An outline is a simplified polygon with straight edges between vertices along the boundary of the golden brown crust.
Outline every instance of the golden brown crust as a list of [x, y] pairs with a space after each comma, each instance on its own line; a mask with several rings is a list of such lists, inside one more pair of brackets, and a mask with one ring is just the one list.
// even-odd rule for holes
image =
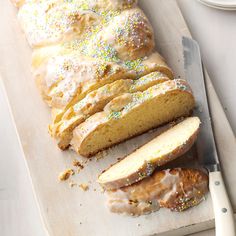
[[189, 169], [181, 169], [177, 168], [177, 169], [157, 171], [151, 176], [139, 182], [129, 186], [116, 190], [107, 191], [108, 199], [108, 205], [111, 211], [115, 213], [120, 213], [132, 215], [138, 215], [147, 214], [157, 210], [161, 207], [169, 208], [173, 211], [183, 211], [198, 204], [204, 199], [204, 195], [208, 192], [208, 176], [203, 172], [199, 170]]
[[128, 79], [115, 81], [114, 83], [108, 84], [98, 89], [91, 92], [83, 99], [74, 105], [69, 108], [64, 114], [61, 120], [57, 123], [53, 123], [50, 127], [50, 132], [52, 136], [58, 139], [59, 143], [59, 147], [63, 150], [69, 146], [72, 137], [72, 133], [73, 129], [83, 122], [90, 116], [98, 112], [102, 111], [105, 105], [117, 96], [127, 92], [134, 93], [132, 92], [143, 91], [152, 86], [168, 80], [170, 79], [167, 76], [161, 73], [157, 72], [153, 72], [141, 78], [136, 80], [132, 80]]
[[[107, 172], [111, 173], [111, 170], [115, 171], [113, 167], [119, 163], [122, 168], [122, 164], [128, 168], [128, 164], [126, 160], [129, 158], [129, 155], [116, 163], [115, 163], [101, 174], [98, 179], [98, 181], [102, 187], [109, 190], [112, 189], [117, 189], [126, 186], [128, 186], [141, 180], [151, 175], [157, 166], [161, 166], [181, 156], [187, 152], [192, 146], [196, 140], [199, 130], [200, 124], [200, 120], [195, 117], [187, 118], [175, 126], [166, 131], [137, 150], [130, 154], [130, 156], [133, 156], [141, 150], [147, 146], [153, 151], [155, 151], [158, 144], [154, 141], [159, 139], [173, 128], [180, 126], [187, 121], [187, 123], [192, 122], [197, 122], [197, 125], [194, 124], [195, 128], [194, 127], [194, 132], [189, 134], [188, 139], [184, 140], [173, 150], [165, 154], [158, 157], [159, 153], [152, 157], [152, 161], [147, 161], [141, 162], [135, 171], [124, 176], [122, 173], [120, 177], [117, 176], [115, 179], [108, 179], [106, 176]], [[139, 157], [138, 156], [133, 160], [137, 163]], [[153, 152], [149, 154], [147, 150], [146, 155], [152, 155], [153, 155]], [[186, 132], [184, 129], [182, 132]], [[130, 162], [129, 165], [133, 165]], [[151, 142], [153, 144], [150, 146]]]
[[[35, 79], [42, 96], [47, 103], [54, 108], [62, 108], [62, 115], [69, 106], [77, 102], [85, 96], [89, 92], [111, 82], [122, 79], [129, 79], [139, 78], [153, 72], [158, 71], [166, 75], [172, 80], [174, 75], [163, 59], [158, 53], [154, 53], [147, 57], [133, 61], [125, 62], [125, 64], [119, 64], [112, 62], [107, 62], [97, 59], [96, 60], [88, 57], [82, 56], [76, 52], [51, 58], [44, 64], [34, 70]], [[61, 115], [54, 120], [59, 121]]]
[[[92, 30], [93, 33], [89, 33], [86, 37], [80, 40], [71, 40], [66, 43], [62, 43], [48, 47], [38, 49], [34, 52], [32, 64], [37, 83], [45, 100], [51, 107], [62, 108], [71, 106], [70, 100], [77, 100], [83, 98], [83, 94], [89, 89], [83, 83], [82, 78], [89, 78], [86, 82], [93, 81], [89, 92], [107, 83], [124, 78], [138, 78], [154, 71], [159, 71], [165, 74], [172, 79], [174, 75], [162, 57], [157, 53], [152, 53], [154, 47], [153, 30], [147, 18], [139, 8], [132, 8], [134, 9], [124, 10], [120, 14], [105, 18], [111, 19], [105, 25], [101, 25], [101, 29]], [[100, 76], [95, 76], [105, 68], [105, 73], [100, 74]], [[81, 78], [79, 71], [84, 72]], [[110, 74], [111, 78], [107, 75]], [[107, 69], [108, 65], [110, 69]]]
[[[101, 150], [125, 140], [131, 137], [142, 133], [181, 116], [187, 116], [194, 106], [194, 99], [191, 90], [186, 81], [180, 80], [170, 80], [154, 86], [150, 88], [143, 93], [139, 92], [132, 95], [131, 94], [123, 95], [114, 99], [109, 103], [106, 106], [103, 112], [97, 113], [89, 118], [75, 129], [73, 133], [73, 138], [71, 143], [75, 151], [84, 156], [90, 156]], [[124, 124], [123, 121], [127, 116], [130, 117], [135, 112], [142, 116], [146, 104], [153, 103], [153, 109], [157, 109], [156, 105], [157, 101], [165, 102], [165, 99], [169, 99], [175, 103], [175, 98], [178, 98], [179, 94], [187, 97], [189, 101], [184, 108], [175, 104], [174, 109], [176, 111], [171, 111], [172, 105], [169, 112], [165, 111], [165, 117], [163, 121], [159, 121], [157, 117], [156, 120], [153, 124], [146, 122], [147, 128], [140, 128], [137, 118], [132, 125], [137, 125], [135, 129], [135, 133], [125, 133], [129, 131], [124, 126], [129, 126], [132, 124]], [[109, 137], [108, 140], [104, 140], [104, 146], [100, 149], [95, 149], [87, 143], [89, 142], [97, 136], [97, 141], [107, 128], [111, 134], [113, 133], [112, 128], [116, 125], [122, 126], [122, 122], [125, 139], [124, 137], [119, 137], [119, 140], [111, 141]], [[153, 112], [157, 116], [162, 115], [157, 112]]]
[[132, 72], [130, 72], [125, 68], [115, 63], [92, 59], [74, 53], [69, 55], [63, 56], [59, 56], [55, 58], [50, 59], [47, 64], [34, 73], [38, 86], [44, 98], [50, 106], [60, 109], [64, 110], [75, 103], [82, 99], [90, 92], [108, 83], [110, 83], [119, 79], [125, 79], [134, 78], [135, 74]]
[[144, 59], [139, 67], [137, 67], [135, 71], [136, 71], [137, 76], [140, 77], [152, 72], [157, 71], [158, 71], [166, 75], [167, 75], [168, 78], [173, 79], [174, 77], [174, 75], [172, 71], [168, 65], [167, 64], [164, 58], [157, 52], [153, 52], [152, 54]]

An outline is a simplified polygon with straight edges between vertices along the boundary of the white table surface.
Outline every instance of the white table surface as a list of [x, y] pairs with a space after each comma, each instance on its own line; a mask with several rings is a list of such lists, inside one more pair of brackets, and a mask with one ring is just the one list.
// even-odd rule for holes
[[225, 11], [211, 8], [204, 5], [195, 0], [178, 0], [181, 9], [188, 26], [194, 38], [197, 40], [200, 45], [202, 55], [204, 63], [212, 80], [213, 84], [223, 106], [234, 133], [236, 135], [236, 61], [236, 11]]
[[[199, 43], [202, 51], [203, 59], [226, 113], [235, 134], [236, 132], [236, 113], [235, 104], [236, 78], [234, 74], [236, 67], [236, 11], [232, 12], [228, 12], [209, 8], [193, 0], [179, 0], [179, 4], [193, 36]], [[13, 149], [11, 143], [18, 142], [11, 128], [12, 126], [11, 118], [9, 114], [5, 95], [0, 87], [0, 171], [1, 175], [0, 180], [0, 236], [42, 236], [46, 235], [40, 217], [36, 202], [33, 193], [31, 184], [26, 166], [20, 149]], [[194, 234], [196, 236], [213, 236], [215, 231], [211, 230], [200, 233]]]

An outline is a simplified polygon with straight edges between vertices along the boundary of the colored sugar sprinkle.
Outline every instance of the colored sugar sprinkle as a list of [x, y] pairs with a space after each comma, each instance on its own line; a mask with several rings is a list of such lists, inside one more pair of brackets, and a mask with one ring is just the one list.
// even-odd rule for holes
[[175, 80], [177, 88], [181, 90], [185, 91], [189, 89], [187, 85], [184, 84], [177, 80]]
[[149, 89], [144, 92], [139, 92], [132, 94], [132, 102], [128, 103], [123, 109], [124, 112], [128, 112], [129, 111], [134, 107], [137, 105], [138, 105], [152, 98], [153, 96], [153, 92], [151, 87], [150, 89]]
[[127, 61], [123, 64], [129, 69], [132, 70], [136, 70], [142, 67], [143, 58], [138, 58], [138, 59], [131, 61]]
[[[95, 58], [100, 58], [106, 61], [110, 61], [120, 63], [122, 63], [115, 48], [111, 45], [105, 40], [102, 40], [102, 35], [98, 33], [102, 32], [101, 31], [112, 19], [120, 14], [120, 11], [103, 11], [98, 15], [102, 16], [101, 23], [94, 27], [90, 28], [89, 32], [85, 33], [83, 39], [79, 40], [74, 40], [70, 42], [66, 42], [64, 45], [65, 47], [70, 49], [77, 50], [84, 55], [89, 56]], [[114, 37], [117, 42], [118, 39], [118, 44], [126, 45], [127, 43], [131, 43], [130, 47], [137, 46], [133, 41], [138, 41], [141, 45], [141, 41], [138, 34], [135, 29], [137, 24], [143, 23], [141, 14], [135, 14], [131, 16], [133, 18], [129, 17], [124, 27], [123, 28], [119, 27], [118, 30], [115, 26], [114, 33]], [[140, 58], [138, 59], [124, 62], [124, 66], [131, 70], [135, 70], [138, 73], [142, 72], [146, 67], [141, 63], [145, 58]]]
[[145, 173], [141, 172], [138, 173], [138, 174], [140, 178], [141, 179], [147, 176]]
[[143, 58], [139, 58], [134, 60], [128, 60], [124, 62], [123, 63], [123, 64], [126, 68], [130, 70], [134, 70], [136, 72], [137, 76], [139, 76], [144, 72], [142, 71], [148, 70], [148, 66], [143, 64], [143, 61], [147, 59], [147, 57], [141, 57]]
[[105, 61], [118, 62], [119, 60], [117, 55], [117, 51], [107, 43], [103, 41], [100, 41], [91, 46], [92, 45], [86, 45], [82, 50], [82, 54], [85, 54], [86, 56], [90, 56], [94, 58], [100, 58], [104, 60]]
[[[22, 15], [28, 15], [30, 19], [29, 28], [29, 34], [34, 40], [39, 41], [46, 39], [52, 41], [56, 40], [60, 37], [65, 33], [72, 31], [76, 28], [80, 27], [80, 32], [82, 29], [81, 24], [74, 24], [81, 19], [77, 16], [83, 15], [85, 10], [89, 11], [94, 15], [94, 10], [89, 8], [89, 6], [84, 4], [79, 4], [77, 0], [77, 2], [72, 1], [68, 2], [68, 1], [63, 4], [59, 5], [55, 2], [49, 2], [51, 1], [45, 3], [41, 2], [37, 9], [30, 7], [29, 8], [25, 7], [22, 11]], [[93, 21], [92, 17], [89, 21]]]
[[153, 172], [155, 168], [156, 167], [152, 164], [154, 163], [149, 162], [145, 163], [148, 164], [146, 166], [146, 170], [147, 176], [150, 176]]
[[95, 74], [96, 74], [98, 78], [104, 76], [104, 75], [108, 68], [108, 64], [106, 63], [102, 63], [100, 64], [99, 64], [96, 70]]
[[[102, 40], [101, 30], [111, 22], [116, 22], [115, 26], [119, 25], [119, 18], [112, 20], [122, 12], [119, 10], [99, 10], [95, 7], [91, 5], [89, 1], [80, 1], [80, 4], [75, 4], [75, 1], [71, 0], [64, 0], [68, 3], [77, 5], [73, 10], [68, 6], [68, 12], [69, 21], [61, 25], [68, 26], [77, 20], [79, 14], [81, 14], [81, 10], [88, 10], [98, 15], [95, 17], [100, 17], [99, 21], [99, 25], [94, 25], [87, 31], [83, 34], [82, 38], [63, 43], [63, 47], [62, 51], [70, 54], [71, 49], [77, 57], [65, 61], [63, 65], [60, 65], [57, 78], [60, 78], [60, 81], [66, 79], [77, 72], [79, 68], [73, 64], [73, 61], [78, 61], [78, 58], [82, 55], [100, 59], [106, 62], [114, 62], [128, 69], [136, 72], [137, 76], [149, 67], [142, 63], [147, 58], [145, 57], [139, 58], [135, 60], [131, 60], [123, 61], [120, 59], [117, 51], [112, 44], [109, 44], [106, 40]], [[140, 13], [136, 13], [131, 16], [126, 17], [123, 27], [113, 27], [114, 33], [114, 40], [119, 40], [119, 44], [126, 46], [128, 43], [132, 52], [132, 48], [142, 44], [140, 40], [139, 31], [140, 27], [145, 26], [145, 19]], [[110, 73], [115, 73], [113, 67], [107, 65], [109, 64], [99, 62], [96, 66], [96, 70], [91, 72], [95, 73], [92, 77], [98, 80]], [[139, 94], [132, 104], [128, 105], [124, 108], [128, 110], [128, 109], [150, 97], [152, 93], [147, 93], [143, 95]], [[62, 83], [60, 84], [63, 86], [52, 89], [52, 93], [56, 93], [61, 92], [61, 88], [62, 87], [69, 87], [65, 90], [71, 90], [78, 85], [76, 83], [69, 85]], [[79, 110], [82, 104], [76, 104], [74, 107], [75, 110]], [[56, 19], [60, 20], [61, 17], [59, 13]], [[73, 98], [72, 91], [68, 97]], [[145, 83], [145, 80], [139, 80], [140, 83]], [[113, 117], [117, 117], [115, 113]], [[82, 14], [87, 14], [87, 11]], [[135, 1], [128, 1], [133, 3]], [[60, 96], [64, 95], [59, 94]]]
[[131, 85], [131, 90], [132, 90], [138, 86], [144, 85], [148, 83], [149, 82], [156, 80], [162, 77], [163, 75], [159, 72], [154, 72], [152, 73], [151, 73], [138, 79], [134, 80], [134, 82], [132, 86]]
[[[73, 50], [78, 54], [80, 54], [94, 58], [102, 59], [102, 60], [116, 63], [121, 64], [125, 67], [130, 70], [134, 70], [137, 74], [137, 76], [144, 71], [147, 67], [142, 63], [145, 58], [139, 58], [135, 60], [122, 61], [119, 57], [117, 52], [115, 48], [111, 46], [107, 41], [101, 40], [99, 34], [102, 28], [108, 23], [116, 16], [120, 14], [120, 11], [103, 11], [98, 14], [102, 17], [102, 23], [89, 29], [89, 31], [83, 35], [83, 39], [76, 39], [69, 42], [66, 42], [62, 45], [66, 48], [64, 49]], [[129, 34], [131, 29], [126, 26], [123, 29], [119, 27], [115, 34], [119, 36], [120, 35]], [[134, 26], [138, 24], [140, 17], [138, 13], [135, 19], [132, 23]], [[103, 65], [97, 70], [97, 76], [100, 76], [100, 72], [104, 72]], [[87, 8], [89, 5], [83, 5], [82, 8]], [[128, 25], [131, 24], [128, 19]], [[66, 69], [70, 69], [68, 65]], [[122, 37], [117, 37], [121, 40]]]
[[178, 88], [182, 90], [187, 90], [187, 87], [184, 85], [179, 85]]
[[119, 119], [121, 115], [121, 112], [113, 111], [115, 112], [111, 112], [108, 117], [108, 119]]
[[62, 45], [67, 49], [78, 50], [81, 54], [95, 58], [100, 58], [106, 61], [120, 62], [119, 61], [116, 50], [107, 43], [99, 38], [99, 33], [101, 30], [111, 19], [120, 14], [120, 11], [105, 11], [100, 14], [100, 16], [102, 16], [101, 22], [100, 24], [96, 26], [91, 28], [84, 36], [82, 40], [76, 39], [69, 42], [66, 42]]
[[181, 212], [189, 208], [190, 207], [192, 207], [198, 204], [201, 200], [202, 199], [197, 200], [196, 198], [191, 199], [187, 197], [183, 197], [185, 198], [181, 198], [179, 204], [181, 204], [177, 206], [172, 208], [172, 210], [179, 211]]

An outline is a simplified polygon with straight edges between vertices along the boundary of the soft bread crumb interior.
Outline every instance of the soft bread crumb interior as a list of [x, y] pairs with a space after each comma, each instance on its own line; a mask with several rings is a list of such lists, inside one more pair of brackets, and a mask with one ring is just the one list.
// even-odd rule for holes
[[109, 122], [102, 123], [98, 125], [96, 130], [90, 133], [90, 135], [81, 143], [79, 151], [81, 155], [86, 155], [97, 152], [115, 144], [142, 133], [146, 131], [173, 120], [179, 117], [188, 115], [194, 106], [194, 100], [192, 94], [185, 92], [171, 91], [167, 93], [156, 97], [141, 104], [134, 109], [126, 114], [122, 118], [113, 120], [109, 120]]
[[137, 171], [147, 162], [154, 162], [169, 154], [173, 152], [179, 147], [185, 144], [190, 138], [198, 129], [200, 124], [200, 121], [198, 117], [189, 117], [180, 123], [176, 125], [160, 135], [125, 158], [110, 168], [99, 177], [99, 181], [100, 183], [108, 181], [113, 181], [117, 179], [124, 178]]

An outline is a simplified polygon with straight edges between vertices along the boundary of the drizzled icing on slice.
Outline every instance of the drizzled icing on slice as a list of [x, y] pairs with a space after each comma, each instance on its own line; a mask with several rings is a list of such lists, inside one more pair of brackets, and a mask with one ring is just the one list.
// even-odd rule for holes
[[[146, 101], [151, 99], [155, 96], [161, 95], [171, 91], [178, 90], [187, 91], [191, 93], [192, 93], [190, 88], [186, 82], [182, 80], [171, 80], [153, 86], [143, 92], [138, 92], [128, 95], [130, 96], [127, 95], [129, 99], [121, 99], [126, 102], [123, 102], [119, 107], [119, 111], [117, 108], [115, 111], [111, 108], [114, 107], [110, 105], [113, 103], [116, 103], [116, 101], [113, 101], [109, 104], [104, 109], [108, 114], [109, 119], [113, 119], [113, 118], [117, 119], [123, 115], [124, 114], [129, 112], [130, 110]], [[119, 97], [115, 100], [119, 101]]]
[[205, 194], [208, 190], [208, 178], [204, 173], [198, 170], [175, 168], [177, 169], [158, 171], [151, 176], [135, 184], [116, 190], [107, 191], [108, 202], [108, 206], [112, 212], [133, 215], [147, 214], [157, 210], [161, 207], [166, 207], [176, 211], [182, 211], [188, 208], [196, 205], [203, 200]]

